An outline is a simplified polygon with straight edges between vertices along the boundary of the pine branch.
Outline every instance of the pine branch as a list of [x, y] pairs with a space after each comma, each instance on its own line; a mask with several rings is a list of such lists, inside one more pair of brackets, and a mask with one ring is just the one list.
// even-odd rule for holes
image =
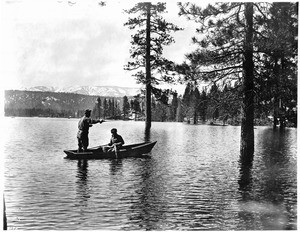
[[245, 24], [242, 23], [239, 18], [239, 14], [241, 9], [241, 4], [238, 9], [238, 12], [236, 14], [236, 19], [239, 25], [242, 25], [240, 26], [245, 27]]
[[261, 14], [264, 18], [264, 20], [267, 20], [268, 18], [265, 14], [260, 8], [258, 4], [254, 2], [253, 5], [253, 6], [257, 7], [256, 8]]
[[232, 69], [239, 69], [243, 67], [242, 65], [237, 65], [239, 66], [232, 66], [223, 68], [217, 69], [210, 71], [201, 71], [202, 74], [215, 74], [215, 73], [224, 71]]

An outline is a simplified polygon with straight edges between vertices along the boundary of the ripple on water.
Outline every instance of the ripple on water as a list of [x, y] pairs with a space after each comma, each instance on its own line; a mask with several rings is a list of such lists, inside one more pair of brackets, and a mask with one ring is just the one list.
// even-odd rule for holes
[[[240, 127], [229, 127], [195, 126], [178, 123], [153, 123], [150, 139], [158, 141], [151, 154], [151, 159], [98, 160], [83, 162], [66, 160], [62, 151], [67, 148], [77, 147], [76, 136], [77, 120], [26, 118], [15, 118], [10, 123], [9, 133], [15, 135], [7, 139], [5, 145], [5, 197], [7, 209], [8, 224], [10, 228], [44, 230], [106, 229], [112, 230], [255, 230], [296, 228], [297, 207], [296, 131], [287, 130], [285, 134], [275, 133], [267, 128], [259, 127], [254, 131], [256, 140], [253, 166], [245, 167], [239, 164], [239, 155]], [[144, 123], [115, 121], [91, 128], [90, 135], [91, 146], [107, 143], [111, 127], [117, 127], [127, 143], [133, 143], [144, 139]]]

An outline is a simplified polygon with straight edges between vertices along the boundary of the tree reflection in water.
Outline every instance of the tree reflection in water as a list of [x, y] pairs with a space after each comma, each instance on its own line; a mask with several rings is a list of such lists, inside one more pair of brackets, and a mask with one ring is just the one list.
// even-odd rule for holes
[[253, 230], [270, 229], [275, 230], [296, 229], [296, 218], [293, 218], [293, 203], [297, 197], [295, 192], [295, 196], [286, 196], [285, 192], [289, 192], [296, 187], [292, 185], [298, 181], [293, 181], [293, 172], [296, 176], [295, 166], [291, 156], [289, 140], [286, 136], [288, 136], [288, 132], [276, 131], [265, 129], [262, 133], [261, 139], [257, 142], [254, 162], [240, 162], [240, 174], [238, 182], [241, 196], [239, 215], [239, 229]]
[[239, 191], [241, 195], [241, 200], [240, 204], [241, 208], [238, 213], [239, 217], [242, 220], [239, 220], [239, 226], [246, 227], [242, 229], [251, 230], [252, 227], [253, 229], [253, 224], [255, 219], [254, 215], [250, 212], [244, 209], [245, 202], [246, 203], [251, 201], [252, 185], [252, 180], [253, 182], [252, 175], [252, 169], [253, 163], [252, 161], [248, 163], [243, 160], [240, 160], [240, 168], [239, 173], [240, 175], [238, 181], [239, 187]]
[[[296, 189], [297, 180], [296, 179], [297, 172], [295, 162], [296, 162], [291, 155], [291, 144], [293, 144], [290, 140], [292, 137], [289, 129], [283, 130], [273, 130], [272, 128], [263, 131], [261, 142], [260, 156], [262, 165], [258, 167], [266, 167], [258, 171], [259, 173], [263, 173], [262, 178], [259, 179], [257, 189], [258, 187], [258, 195], [262, 202], [267, 202], [262, 218], [264, 227], [268, 229], [278, 229], [282, 230], [287, 229], [296, 229], [296, 218], [292, 216], [297, 214], [293, 210], [294, 206], [293, 202], [297, 199], [297, 192], [290, 189]], [[289, 195], [284, 194], [290, 191]]]
[[134, 175], [140, 178], [134, 184], [133, 189], [135, 189], [135, 194], [130, 198], [132, 203], [129, 210], [130, 220], [129, 224], [127, 229], [125, 224], [122, 229], [127, 230], [128, 228], [136, 230], [162, 230], [161, 225], [165, 224], [166, 216], [165, 214], [166, 210], [166, 202], [163, 202], [164, 184], [158, 178], [155, 173], [155, 163], [153, 159], [149, 158], [143, 158], [139, 159], [135, 159], [134, 162], [136, 167]]
[[[146, 157], [139, 159], [135, 159], [137, 170], [136, 168], [134, 176], [140, 177], [136, 183], [134, 189], [136, 189], [135, 194], [136, 196], [131, 205], [130, 210], [130, 219], [131, 223], [134, 221], [135, 229], [150, 230], [154, 230], [161, 229], [161, 225], [165, 224], [166, 215], [164, 215], [166, 211], [165, 209], [166, 205], [163, 201], [164, 185], [165, 184], [161, 183], [162, 178], [159, 179], [156, 173], [155, 169], [156, 165], [154, 161], [151, 157]], [[144, 134], [144, 141], [147, 142], [151, 141], [151, 129], [145, 129]], [[132, 230], [132, 223], [130, 227]], [[126, 230], [126, 227], [122, 228]]]

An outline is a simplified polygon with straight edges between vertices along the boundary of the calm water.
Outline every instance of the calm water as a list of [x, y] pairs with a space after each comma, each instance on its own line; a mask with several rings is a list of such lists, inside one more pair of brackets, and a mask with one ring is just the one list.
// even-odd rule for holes
[[[118, 160], [91, 160], [84, 162], [64, 159], [63, 149], [76, 148], [77, 119], [23, 118], [4, 118], [4, 131], [7, 136], [4, 140], [4, 192], [6, 201], [8, 225], [9, 229], [64, 230], [86, 229], [91, 230], [109, 229], [126, 230], [232, 230], [297, 229], [297, 177], [296, 158], [297, 154], [296, 129], [286, 129], [284, 133], [274, 132], [271, 128], [259, 127], [255, 130], [255, 155], [252, 167], [242, 167], [239, 162], [240, 127], [228, 126], [224, 127], [200, 125], [195, 126], [178, 123], [152, 123], [151, 140], [158, 141], [149, 159], [133, 158]], [[110, 136], [110, 129], [115, 126], [127, 144], [144, 141], [144, 122], [130, 122], [114, 121], [94, 125], [90, 130], [90, 146], [108, 143]]]

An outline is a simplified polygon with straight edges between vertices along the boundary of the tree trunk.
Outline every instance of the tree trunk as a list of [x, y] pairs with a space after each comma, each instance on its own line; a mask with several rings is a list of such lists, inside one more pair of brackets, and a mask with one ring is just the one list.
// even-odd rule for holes
[[145, 129], [144, 136], [144, 141], [146, 142], [150, 142], [151, 140], [151, 138], [150, 129]]
[[147, 3], [147, 13], [146, 32], [146, 109], [145, 111], [146, 117], [145, 121], [146, 125], [146, 130], [149, 130], [151, 127], [151, 76], [150, 57], [150, 11], [151, 3]]
[[278, 94], [279, 88], [279, 66], [277, 57], [275, 57], [275, 59], [274, 64], [275, 62], [274, 69], [274, 75], [275, 79], [274, 81], [275, 85], [274, 94], [275, 92], [274, 99], [274, 114], [273, 129], [275, 129], [277, 128], [279, 113], [279, 98]]
[[179, 98], [178, 105], [176, 111], [176, 122], [182, 122], [183, 121], [182, 118], [182, 108], [181, 104], [182, 104], [181, 100]]
[[[286, 118], [286, 110], [283, 104], [282, 97], [280, 93], [279, 105], [280, 117], [280, 129], [283, 130], [286, 126], [285, 120]], [[282, 81], [281, 79], [283, 74], [284, 74], [284, 67], [285, 63], [283, 54], [280, 58], [281, 63], [279, 71], [278, 80], [278, 85], [281, 85]], [[281, 91], [280, 92], [281, 94]]]
[[195, 109], [194, 114], [194, 118], [193, 116], [194, 120], [194, 124], [196, 125], [198, 123], [197, 120], [198, 122], [197, 117], [197, 113]]
[[244, 71], [243, 94], [244, 94], [243, 101], [243, 108], [242, 106], [243, 111], [241, 129], [241, 145], [240, 149], [241, 155], [241, 159], [243, 163], [252, 161], [254, 152], [254, 81], [253, 72], [254, 68], [253, 59], [253, 3], [245, 3], [246, 32], [244, 48], [244, 62], [243, 67]]
[[98, 105], [98, 117], [100, 120], [101, 116], [101, 101], [99, 98]]
[[277, 127], [278, 121], [278, 103], [279, 105], [277, 98], [277, 96], [275, 96], [274, 99], [274, 110], [273, 125], [273, 126], [274, 131]]
[[3, 195], [3, 230], [7, 230], [7, 219], [6, 212], [5, 199]]

